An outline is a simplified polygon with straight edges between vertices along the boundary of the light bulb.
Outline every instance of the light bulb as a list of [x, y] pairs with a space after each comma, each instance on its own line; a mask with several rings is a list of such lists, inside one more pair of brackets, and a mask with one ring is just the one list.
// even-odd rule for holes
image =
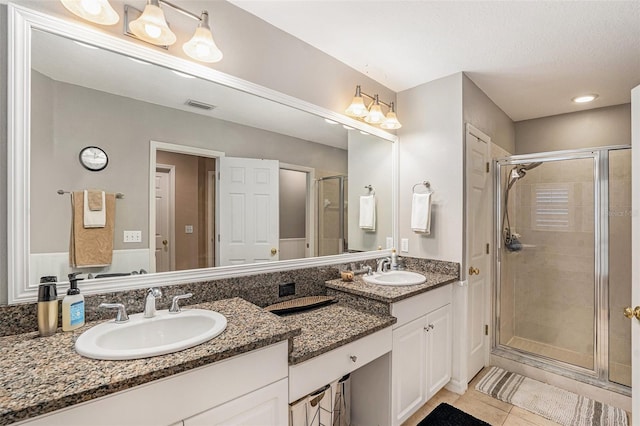
[[119, 21], [119, 16], [111, 6], [108, 0], [61, 0], [61, 2], [66, 9], [77, 16], [91, 22], [103, 25], [113, 25]]
[[369, 112], [365, 118], [365, 122], [372, 124], [378, 124], [382, 123], [385, 117], [383, 113], [379, 104], [373, 104], [370, 109]]
[[129, 23], [129, 29], [135, 36], [144, 41], [155, 45], [166, 46], [173, 45], [176, 41], [176, 36], [168, 27], [163, 11], [159, 6], [158, 0], [148, 0], [143, 12], [139, 18]]
[[402, 126], [398, 120], [396, 115], [394, 111], [389, 111], [387, 114], [386, 118], [384, 120], [380, 125], [381, 128], [389, 130], [393, 130], [401, 128]]
[[162, 32], [161, 28], [155, 25], [151, 24], [145, 24], [144, 29], [145, 29], [145, 33], [150, 37], [156, 39], [160, 36]]
[[102, 9], [102, 7], [98, 1], [96, 0], [81, 0], [81, 7], [88, 13], [92, 15], [98, 15]]
[[204, 62], [211, 63], [220, 61], [224, 55], [222, 53], [215, 44], [208, 22], [208, 13], [204, 10], [201, 15], [200, 22], [194, 33], [193, 37], [188, 42], [183, 45], [183, 49], [186, 54], [192, 58]]

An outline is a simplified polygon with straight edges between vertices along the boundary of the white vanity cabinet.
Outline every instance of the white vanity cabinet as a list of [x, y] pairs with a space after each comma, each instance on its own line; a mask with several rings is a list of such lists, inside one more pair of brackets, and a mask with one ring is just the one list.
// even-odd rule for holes
[[452, 315], [451, 311], [452, 285], [450, 284], [392, 304], [392, 313], [398, 320], [393, 330], [392, 365], [392, 426], [398, 426], [450, 381], [452, 366]]
[[165, 425], [245, 425], [264, 424], [283, 426], [288, 425], [288, 344], [286, 340], [276, 344], [158, 380], [35, 418], [22, 423], [28, 425], [118, 425], [122, 426]]

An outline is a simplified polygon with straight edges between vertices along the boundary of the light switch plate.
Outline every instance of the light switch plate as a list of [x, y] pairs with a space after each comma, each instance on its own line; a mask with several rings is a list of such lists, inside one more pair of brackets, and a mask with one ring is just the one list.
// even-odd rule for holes
[[123, 233], [123, 242], [126, 243], [133, 243], [142, 242], [142, 231], [129, 231], [125, 230]]
[[393, 238], [391, 237], [386, 237], [386, 248], [389, 249], [393, 248]]
[[401, 252], [407, 253], [408, 251], [409, 253], [409, 242], [408, 238], [405, 238], [401, 239]]
[[185, 225], [185, 233], [188, 234], [192, 234], [193, 232], [193, 225]]

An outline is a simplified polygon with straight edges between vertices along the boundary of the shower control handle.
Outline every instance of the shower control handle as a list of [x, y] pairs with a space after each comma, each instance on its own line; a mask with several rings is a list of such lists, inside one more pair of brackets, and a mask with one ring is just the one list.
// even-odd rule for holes
[[472, 266], [470, 266], [469, 269], [469, 275], [479, 275], [480, 273], [480, 272], [479, 268], [476, 268]]
[[639, 320], [640, 320], [640, 306], [636, 306], [633, 310], [631, 307], [628, 307], [624, 308], [623, 313], [624, 316], [630, 319], [634, 317]]

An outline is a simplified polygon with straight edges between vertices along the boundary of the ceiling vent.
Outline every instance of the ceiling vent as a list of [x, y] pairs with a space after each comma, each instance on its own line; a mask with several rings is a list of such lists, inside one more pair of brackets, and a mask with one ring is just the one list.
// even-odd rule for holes
[[188, 105], [192, 107], [201, 109], [206, 110], [212, 110], [217, 107], [213, 105], [212, 105], [202, 102], [190, 99], [186, 100], [186, 105]]

